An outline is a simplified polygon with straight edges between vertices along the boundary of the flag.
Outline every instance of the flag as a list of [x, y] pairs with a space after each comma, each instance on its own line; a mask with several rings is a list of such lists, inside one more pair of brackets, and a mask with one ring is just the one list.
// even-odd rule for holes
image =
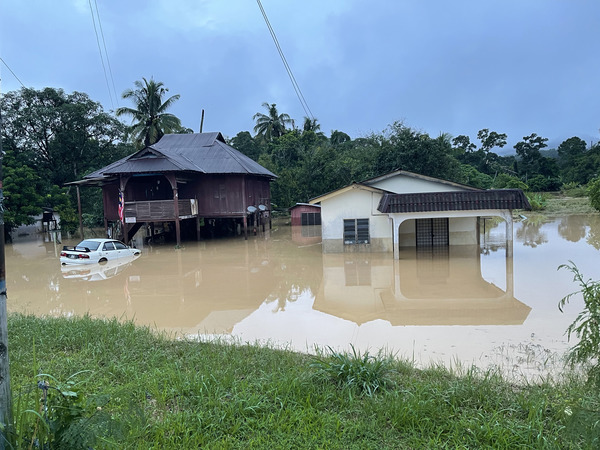
[[118, 207], [118, 214], [119, 218], [122, 223], [124, 222], [124, 199], [123, 194], [120, 190], [119, 194]]

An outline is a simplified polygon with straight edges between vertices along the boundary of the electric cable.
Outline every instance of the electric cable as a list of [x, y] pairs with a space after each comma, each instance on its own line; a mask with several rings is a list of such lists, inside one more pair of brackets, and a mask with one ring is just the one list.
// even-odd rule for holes
[[118, 107], [118, 96], [116, 90], [114, 79], [110, 62], [109, 55], [107, 49], [102, 26], [98, 7], [97, 0], [94, 0], [96, 12], [96, 17], [97, 17], [104, 50], [104, 54], [106, 58], [109, 73], [112, 84], [113, 89], [113, 93]]
[[111, 93], [110, 84], [108, 78], [106, 67], [102, 53], [100, 42], [96, 25], [96, 21], [95, 19], [92, 5], [91, 0], [88, 0], [92, 17], [93, 25], [99, 52], [106, 82], [110, 100], [113, 110], [115, 109], [112, 92]]
[[6, 62], [3, 58], [0, 57], [0, 61], [7, 67], [10, 72], [14, 77], [21, 85], [23, 88], [27, 88], [26, 87], [23, 83], [18, 77], [15, 73]]
[[269, 21], [265, 11], [262, 5], [260, 0], [257, 0], [257, 2], [270, 33], [287, 72], [297, 96], [307, 116], [313, 120], [315, 120], [315, 118], [311, 111], [299, 86], [287, 61], [274, 31]]

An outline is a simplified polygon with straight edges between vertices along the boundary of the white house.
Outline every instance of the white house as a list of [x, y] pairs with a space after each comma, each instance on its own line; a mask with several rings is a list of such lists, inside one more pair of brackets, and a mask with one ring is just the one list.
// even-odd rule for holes
[[473, 245], [479, 242], [479, 218], [497, 216], [506, 221], [507, 256], [512, 256], [512, 209], [530, 209], [530, 205], [522, 191], [518, 189], [483, 190], [452, 182], [400, 170], [382, 176], [348, 186], [312, 199], [310, 204], [321, 204], [322, 244], [324, 253], [337, 253], [358, 251], [377, 252], [393, 252], [395, 259], [399, 258], [400, 247], [433, 247], [455, 245]]

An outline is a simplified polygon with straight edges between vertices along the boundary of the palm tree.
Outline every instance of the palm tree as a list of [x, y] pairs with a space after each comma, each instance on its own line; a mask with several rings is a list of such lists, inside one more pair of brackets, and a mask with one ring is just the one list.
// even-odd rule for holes
[[313, 117], [312, 119], [309, 117], [305, 116], [304, 118], [303, 131], [313, 131], [316, 133], [320, 131], [320, 123], [319, 125], [317, 119]]
[[275, 104], [270, 104], [265, 102], [261, 105], [268, 110], [268, 115], [258, 112], [252, 117], [256, 122], [254, 129], [257, 135], [261, 135], [268, 141], [275, 137], [279, 137], [285, 133], [286, 129], [286, 124], [293, 124], [293, 121], [288, 114], [284, 113], [279, 114]]
[[132, 117], [132, 124], [129, 131], [133, 136], [136, 143], [139, 147], [151, 145], [155, 143], [166, 133], [177, 132], [182, 129], [181, 122], [175, 115], [165, 112], [181, 96], [177, 95], [171, 96], [163, 102], [163, 96], [169, 91], [164, 86], [162, 82], [156, 82], [151, 78], [149, 81], [142, 77], [142, 81], [137, 80], [134, 84], [136, 89], [128, 89], [122, 93], [122, 98], [127, 99], [132, 98], [136, 108], [123, 107], [116, 109], [116, 116], [128, 115]]

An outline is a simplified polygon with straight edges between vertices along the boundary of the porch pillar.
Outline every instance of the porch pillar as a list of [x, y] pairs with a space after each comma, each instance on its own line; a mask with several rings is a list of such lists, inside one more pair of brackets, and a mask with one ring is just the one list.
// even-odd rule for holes
[[173, 193], [174, 211], [174, 218], [176, 234], [176, 245], [179, 247], [181, 243], [180, 220], [179, 208], [178, 199], [178, 193], [177, 180], [175, 174], [169, 173], [164, 175], [169, 182], [172, 188]]
[[[76, 189], [77, 199], [78, 208], [79, 228], [82, 241], [84, 238], [84, 233], [82, 217], [82, 209], [81, 202], [80, 189], [79, 185], [76, 185]], [[50, 225], [48, 225], [48, 228], [50, 228]]]
[[181, 243], [180, 220], [179, 215], [178, 194], [178, 190], [175, 186], [173, 189], [174, 211], [175, 219], [176, 241], [176, 245], [179, 247]]
[[508, 212], [503, 212], [502, 215], [506, 223], [506, 258], [513, 258], [513, 226], [512, 211], [509, 210]]
[[393, 230], [392, 236], [393, 234], [393, 256], [394, 260], [399, 260], [399, 229], [400, 223], [403, 221], [398, 221], [397, 222], [396, 217], [391, 217], [391, 218]]
[[125, 176], [121, 175], [119, 179], [119, 190], [122, 195], [122, 209], [123, 211], [122, 216], [123, 242], [127, 245], [129, 244], [128, 227], [126, 219], [125, 208], [126, 194], [125, 190], [130, 176]]
[[248, 227], [247, 210], [248, 204], [247, 206], [246, 187], [246, 181], [244, 177], [242, 175], [241, 180], [242, 203], [243, 217], [244, 239], [248, 241]]

